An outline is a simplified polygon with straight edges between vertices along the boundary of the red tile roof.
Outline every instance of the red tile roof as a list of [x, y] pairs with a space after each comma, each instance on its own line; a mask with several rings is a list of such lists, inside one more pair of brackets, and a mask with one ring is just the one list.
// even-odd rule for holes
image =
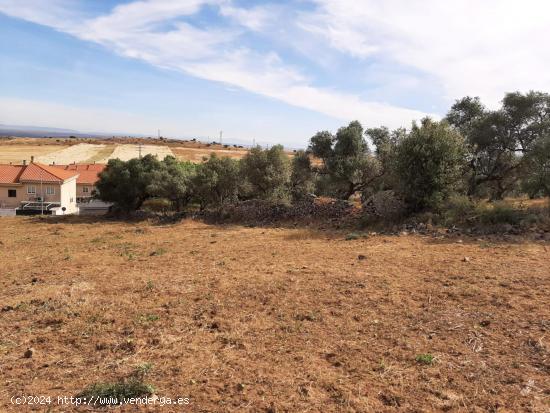
[[55, 182], [60, 183], [70, 178], [75, 177], [79, 174], [75, 171], [68, 171], [57, 167], [35, 163], [31, 163], [25, 168], [24, 172], [20, 175], [20, 180], [25, 181], [34, 181]]
[[18, 165], [0, 165], [0, 183], [7, 184], [15, 183], [19, 183], [19, 178], [24, 169], [24, 166]]
[[79, 175], [77, 179], [77, 184], [83, 184], [94, 185], [97, 181], [99, 179], [98, 175], [105, 169], [106, 165], [102, 164], [72, 164], [68, 165], [56, 165], [56, 167], [62, 168], [66, 170], [71, 170], [78, 171]]
[[79, 176], [77, 171], [68, 171], [57, 167], [34, 163], [30, 163], [29, 165], [0, 165], [0, 183], [8, 184], [13, 183], [19, 183], [24, 181], [61, 183], [70, 178]]

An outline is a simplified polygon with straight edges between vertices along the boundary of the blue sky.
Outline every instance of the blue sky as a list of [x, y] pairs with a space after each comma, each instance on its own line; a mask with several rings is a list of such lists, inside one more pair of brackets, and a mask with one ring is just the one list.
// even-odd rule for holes
[[222, 129], [227, 140], [270, 142], [300, 148], [316, 130], [332, 130], [357, 118], [367, 127], [386, 125], [391, 127], [406, 126], [425, 115], [442, 116], [455, 99], [466, 95], [478, 95], [490, 106], [496, 106], [506, 91], [549, 90], [550, 72], [546, 68], [550, 53], [545, 40], [550, 34], [550, 6], [543, 0], [499, 0], [442, 2], [438, 0], [299, 0], [271, 1], [235, 0], [0, 0], [0, 123], [70, 128], [92, 132], [155, 134], [158, 127], [165, 136], [215, 138]]

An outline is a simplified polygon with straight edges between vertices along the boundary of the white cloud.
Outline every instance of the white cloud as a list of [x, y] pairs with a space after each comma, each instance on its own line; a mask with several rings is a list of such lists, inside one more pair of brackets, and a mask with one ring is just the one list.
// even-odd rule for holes
[[75, 6], [77, 5], [74, 0], [50, 0], [42, 2], [35, 0], [0, 0], [0, 12], [12, 17], [23, 19], [35, 23], [48, 26], [53, 27], [59, 30], [69, 30], [75, 21], [84, 17]]
[[142, 0], [116, 6], [109, 15], [100, 17], [91, 22], [91, 26], [99, 30], [111, 28], [116, 31], [125, 32], [133, 30], [140, 30], [148, 27], [152, 24], [162, 22], [180, 16], [195, 14], [204, 4], [219, 4], [225, 0]]
[[265, 30], [267, 26], [275, 22], [276, 17], [279, 15], [279, 11], [277, 7], [270, 5], [253, 7], [245, 9], [232, 6], [229, 2], [220, 7], [220, 14], [235, 20], [238, 24], [251, 30], [258, 31]]
[[[38, 0], [24, 0], [30, 8], [19, 14], [13, 0], [0, 0], [0, 11], [8, 10], [10, 15], [51, 26], [85, 40], [100, 43], [122, 55], [143, 60], [158, 66], [180, 70], [201, 78], [221, 82], [282, 101], [292, 105], [308, 109], [347, 121], [357, 118], [369, 125], [386, 124], [391, 127], [408, 126], [412, 120], [425, 116], [423, 112], [412, 110], [378, 102], [368, 102], [355, 95], [314, 86], [312, 81], [291, 65], [287, 64], [274, 52], [259, 52], [238, 45], [240, 31], [219, 27], [199, 28], [184, 20], [198, 12], [203, 5], [218, 5], [220, 13], [240, 23], [243, 28], [262, 29], [269, 19], [269, 6], [245, 10], [233, 6], [229, 0], [155, 0], [137, 1], [115, 7], [109, 14], [90, 19], [74, 20], [65, 18], [62, 6], [57, 19], [46, 3]], [[67, 0], [57, 0], [61, 6]]]
[[325, 39], [334, 48], [355, 57], [364, 59], [373, 57], [388, 59], [400, 65], [405, 65], [435, 76], [442, 86], [448, 99], [454, 99], [466, 95], [479, 95], [491, 105], [496, 105], [506, 91], [537, 89], [549, 90], [550, 86], [550, 72], [547, 67], [550, 60], [550, 48], [546, 45], [550, 34], [550, 3], [545, 0], [458, 0], [453, 2], [436, 0], [313, 0], [319, 7], [315, 13], [305, 15], [299, 24], [306, 30]]

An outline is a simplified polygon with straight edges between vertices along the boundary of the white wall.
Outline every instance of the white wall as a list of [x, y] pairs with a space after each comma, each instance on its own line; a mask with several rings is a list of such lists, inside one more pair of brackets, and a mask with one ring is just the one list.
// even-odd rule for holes
[[66, 181], [61, 185], [61, 189], [60, 193], [61, 197], [60, 201], [61, 205], [59, 206], [66, 208], [65, 214], [73, 214], [79, 212], [76, 203], [76, 176]]

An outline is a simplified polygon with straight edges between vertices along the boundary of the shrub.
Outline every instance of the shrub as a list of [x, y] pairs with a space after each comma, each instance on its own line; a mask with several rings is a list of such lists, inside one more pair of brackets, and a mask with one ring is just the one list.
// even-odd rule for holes
[[78, 398], [85, 399], [88, 401], [94, 401], [98, 405], [105, 405], [120, 404], [123, 400], [131, 398], [136, 398], [150, 395], [154, 393], [154, 388], [150, 385], [144, 383], [137, 378], [130, 378], [130, 379], [112, 383], [96, 383], [91, 385], [76, 396]]
[[454, 224], [462, 224], [467, 222], [467, 221], [475, 216], [476, 208], [475, 203], [466, 196], [465, 195], [453, 194], [449, 198], [439, 209], [443, 218], [445, 223], [449, 225]]
[[420, 364], [429, 365], [433, 364], [435, 358], [433, 355], [429, 354], [420, 354], [415, 357], [416, 362]]
[[144, 382], [146, 376], [153, 367], [149, 362], [136, 367], [134, 371], [130, 376], [115, 382], [105, 382], [95, 383], [89, 386], [80, 393], [76, 395], [77, 398], [84, 399], [90, 404], [102, 406], [120, 404], [131, 398], [137, 398], [151, 395], [155, 391], [154, 387]]
[[178, 212], [189, 203], [192, 195], [191, 186], [191, 180], [194, 175], [196, 166], [190, 162], [181, 162], [171, 156], [167, 156], [164, 160], [159, 163], [157, 168], [151, 173], [149, 183], [147, 187], [147, 191], [149, 196], [169, 199], [173, 204]]
[[307, 198], [309, 194], [313, 193], [315, 186], [315, 175], [312, 169], [311, 163], [311, 159], [305, 151], [301, 150], [296, 152], [292, 160], [292, 171], [290, 180], [291, 190], [291, 194], [293, 201], [299, 201]]
[[122, 161], [118, 159], [110, 159], [104, 171], [100, 173], [98, 181], [96, 185], [98, 198], [106, 202], [113, 202], [115, 208], [126, 213], [130, 213], [139, 209], [147, 199], [152, 197], [169, 199], [179, 209], [186, 205], [190, 198], [189, 183], [189, 178], [193, 174], [194, 166], [187, 162], [179, 162], [173, 157], [167, 157], [161, 162], [151, 155], [147, 155], [142, 158], [134, 158], [127, 161]]
[[353, 121], [348, 126], [340, 128], [334, 136], [328, 131], [319, 132], [311, 138], [308, 150], [323, 161], [323, 165], [320, 169], [324, 176], [321, 187], [324, 194], [347, 200], [356, 192], [363, 190], [371, 185], [380, 175], [380, 162], [371, 154], [365, 137], [363, 128], [358, 121]]
[[396, 171], [399, 181], [400, 190], [409, 208], [415, 212], [436, 207], [458, 188], [465, 162], [466, 150], [464, 140], [458, 132], [450, 128], [446, 122], [436, 122], [426, 117], [420, 126], [414, 124], [410, 133], [398, 143], [396, 157]]
[[172, 202], [165, 198], [154, 198], [145, 200], [142, 206], [144, 210], [157, 213], [161, 213], [165, 214], [172, 209]]
[[[534, 147], [531, 153], [528, 157], [528, 173], [525, 179], [525, 186], [529, 189], [529, 194], [533, 196], [540, 194], [550, 197], [550, 136], [546, 136], [539, 139], [534, 145]], [[550, 213], [550, 199], [549, 202], [549, 208], [548, 212]]]
[[258, 146], [251, 149], [240, 162], [242, 176], [246, 183], [246, 197], [253, 199], [258, 199], [278, 201], [287, 201], [289, 197], [290, 171], [290, 165], [289, 160], [281, 145], [276, 145], [271, 148], [264, 150]]
[[210, 157], [205, 159], [205, 162], [199, 165], [195, 176], [193, 179], [193, 192], [202, 209], [208, 206], [218, 207], [226, 203], [237, 199], [239, 188], [239, 169], [238, 162], [228, 157], [220, 158], [211, 153]]
[[380, 222], [390, 223], [398, 221], [405, 215], [405, 205], [403, 201], [397, 197], [394, 191], [388, 190], [378, 192], [369, 197], [364, 201], [362, 206], [363, 210], [362, 217], [365, 224]]
[[139, 209], [143, 203], [149, 196], [147, 188], [151, 181], [151, 175], [153, 171], [160, 168], [159, 161], [151, 155], [147, 155], [141, 159], [135, 158], [125, 162], [118, 159], [113, 159], [109, 160], [106, 168], [100, 173], [98, 182], [96, 184], [99, 198], [104, 201], [114, 203], [115, 209], [128, 213]]
[[480, 221], [484, 224], [489, 224], [493, 225], [498, 224], [505, 224], [516, 225], [520, 223], [524, 215], [521, 210], [519, 210], [503, 202], [495, 202], [494, 204], [485, 206], [478, 207]]

